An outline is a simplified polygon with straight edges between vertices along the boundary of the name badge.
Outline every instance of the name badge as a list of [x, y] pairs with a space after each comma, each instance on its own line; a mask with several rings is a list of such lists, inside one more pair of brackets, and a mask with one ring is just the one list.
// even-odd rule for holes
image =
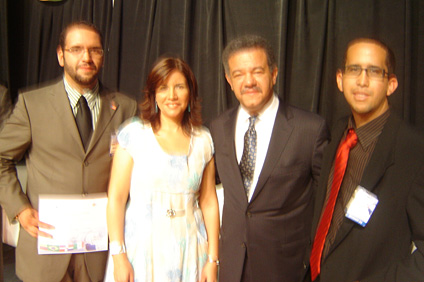
[[361, 186], [358, 186], [354, 192], [346, 207], [345, 216], [363, 227], [365, 227], [368, 222], [378, 203], [378, 199], [377, 196]]
[[110, 152], [109, 152], [111, 157], [113, 157], [116, 150], [117, 145], [118, 145], [117, 135], [118, 134], [114, 133], [111, 135], [110, 146]]

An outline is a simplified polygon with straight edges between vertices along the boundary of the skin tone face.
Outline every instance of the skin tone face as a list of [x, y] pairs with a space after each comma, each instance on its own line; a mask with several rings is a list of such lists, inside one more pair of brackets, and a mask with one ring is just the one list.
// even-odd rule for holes
[[[57, 55], [60, 66], [64, 67], [65, 78], [72, 87], [78, 90], [82, 93], [82, 90], [88, 88], [93, 88], [97, 82], [99, 72], [103, 65], [103, 55], [99, 55], [94, 53], [91, 54], [87, 51], [92, 48], [102, 48], [100, 37], [93, 31], [85, 28], [77, 27], [73, 27], [67, 34], [65, 41], [65, 50], [58, 46]], [[80, 47], [84, 49], [83, 54], [73, 54], [66, 50], [76, 47]]]
[[[350, 77], [345, 75], [339, 70], [336, 77], [339, 90], [344, 93], [345, 98], [350, 106], [356, 125], [358, 128], [376, 118], [388, 110], [389, 106], [387, 97], [391, 95], [396, 89], [399, 84], [395, 75], [386, 76], [376, 79], [370, 79], [364, 70], [358, 77]], [[386, 63], [386, 51], [381, 47], [373, 43], [364, 42], [360, 42], [353, 45], [348, 49], [346, 61], [346, 66], [357, 65], [363, 68], [376, 67], [388, 71]]]
[[242, 50], [230, 56], [228, 61], [229, 69], [229, 74], [226, 74], [226, 78], [242, 107], [251, 115], [257, 115], [264, 107], [271, 98], [273, 94], [273, 86], [275, 85], [278, 72], [277, 67], [272, 70], [268, 67], [267, 56], [264, 50], [259, 48], [253, 48], [251, 49]]
[[156, 89], [156, 101], [161, 113], [161, 120], [168, 119], [180, 122], [182, 119], [187, 108], [189, 101], [189, 89], [186, 78], [184, 76], [180, 71], [176, 70], [171, 72], [167, 79]]

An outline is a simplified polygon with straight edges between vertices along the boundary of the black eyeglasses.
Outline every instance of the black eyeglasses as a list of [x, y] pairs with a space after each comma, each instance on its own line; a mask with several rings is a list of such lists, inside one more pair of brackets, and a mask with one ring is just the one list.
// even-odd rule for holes
[[362, 71], [365, 71], [366, 75], [371, 79], [382, 79], [387, 75], [388, 77], [389, 73], [388, 72], [381, 68], [372, 66], [367, 68], [362, 68], [361, 66], [357, 65], [350, 65], [345, 67], [344, 71], [344, 75], [350, 77], [357, 77], [361, 75]]
[[76, 56], [81, 56], [87, 50], [90, 55], [90, 56], [99, 57], [103, 56], [104, 52], [105, 51], [101, 48], [88, 48], [88, 49], [81, 47], [72, 47], [68, 49], [63, 49], [66, 51]]

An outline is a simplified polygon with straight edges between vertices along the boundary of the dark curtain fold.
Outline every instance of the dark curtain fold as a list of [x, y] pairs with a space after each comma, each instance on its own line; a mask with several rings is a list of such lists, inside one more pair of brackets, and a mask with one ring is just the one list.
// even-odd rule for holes
[[7, 2], [4, 0], [0, 0], [0, 85], [7, 87], [9, 87], [9, 71], [8, 64], [9, 66], [8, 49], [8, 36], [9, 38], [7, 27], [8, 14], [7, 13]]
[[331, 124], [341, 116], [349, 112], [349, 110], [343, 96], [338, 90], [336, 85], [335, 74], [342, 63], [343, 54], [347, 42], [356, 37], [373, 37], [381, 40], [391, 47], [396, 55], [396, 59], [397, 63], [396, 72], [399, 82], [399, 86], [395, 93], [389, 99], [395, 112], [407, 119], [408, 117], [405, 108], [404, 100], [405, 94], [410, 95], [411, 91], [407, 87], [411, 81], [411, 77], [405, 77], [405, 70], [411, 63], [407, 46], [409, 43], [407, 34], [415, 27], [409, 27], [405, 24], [407, 19], [407, 15], [411, 1], [389, 1], [391, 5], [387, 5], [388, 1], [381, 0], [369, 1], [364, 0], [356, 1], [350, 1], [330, 0], [327, 20], [325, 49], [323, 75], [323, 85], [321, 88], [320, 99], [321, 103], [319, 112], [327, 118]]
[[418, 126], [424, 130], [424, 95], [422, 94], [424, 87], [424, 1], [411, 1], [407, 3], [409, 9], [408, 18], [405, 20], [408, 24], [408, 29], [407, 33], [409, 34], [410, 42], [410, 51], [407, 55], [406, 59], [409, 63], [405, 69], [407, 70], [406, 74], [408, 86], [410, 84], [409, 95], [410, 99], [405, 101], [409, 106], [410, 112], [405, 112], [404, 117], [410, 122]]
[[142, 89], [151, 66], [158, 57], [165, 54], [178, 56], [187, 61], [192, 68], [198, 80], [205, 124], [237, 102], [226, 82], [221, 61], [221, 53], [226, 43], [234, 37], [248, 33], [254, 33], [264, 36], [273, 44], [279, 65], [278, 82], [274, 90], [286, 101], [301, 108], [321, 114], [332, 124], [340, 117], [350, 112], [342, 94], [337, 89], [335, 75], [341, 63], [344, 49], [348, 41], [358, 36], [371, 36], [382, 40], [392, 47], [396, 55], [399, 88], [390, 98], [394, 111], [408, 121], [424, 129], [424, 98], [420, 93], [424, 86], [424, 36], [424, 1], [404, 0], [263, 0], [114, 0], [70, 0], [54, 3], [42, 2], [35, 0], [0, 0], [1, 7], [7, 7], [7, 14], [0, 11], [2, 28], [0, 48], [2, 61], [0, 68], [1, 79], [10, 84], [11, 92], [14, 96], [17, 89], [49, 80], [61, 74], [62, 70], [58, 65], [55, 51], [59, 33], [65, 24], [76, 19], [92, 20], [103, 31], [105, 39], [105, 64], [101, 79], [106, 85], [139, 99], [143, 98]]
[[36, 0], [22, 0], [16, 1], [0, 0], [8, 3], [8, 26], [9, 54], [10, 84], [12, 96], [16, 98], [16, 93], [19, 88], [31, 86], [51, 80], [61, 75], [62, 70], [57, 61], [56, 50], [60, 33], [64, 26], [75, 20], [84, 20], [95, 23], [103, 32], [106, 39], [111, 22], [112, 5], [112, 1], [90, 0], [67, 0], [60, 2], [43, 2]]
[[106, 66], [105, 73], [106, 83], [110, 87], [118, 89], [139, 99], [143, 97], [142, 90], [148, 74], [153, 63], [161, 56], [166, 55], [177, 56], [185, 60], [191, 67], [199, 83], [199, 92], [202, 99], [203, 113], [205, 117], [214, 117], [227, 106], [227, 100], [222, 96], [225, 92], [224, 77], [219, 75], [222, 71], [220, 60], [223, 42], [222, 37], [221, 13], [222, 9], [221, 3], [217, 1], [151, 1], [139, 0], [137, 1], [115, 1], [109, 45], [109, 52], [108, 56], [110, 64]]

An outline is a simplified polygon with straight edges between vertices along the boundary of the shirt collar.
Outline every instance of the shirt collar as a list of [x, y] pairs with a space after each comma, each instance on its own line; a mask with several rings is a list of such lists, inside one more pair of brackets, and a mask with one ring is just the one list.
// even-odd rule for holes
[[63, 79], [64, 81], [65, 91], [67, 92], [71, 105], [73, 108], [77, 106], [78, 101], [82, 94], [85, 97], [90, 108], [93, 108], [99, 95], [99, 82], [97, 81], [96, 85], [91, 89], [84, 89], [84, 93], [80, 93], [79, 91], [69, 85], [64, 75]]
[[[271, 98], [259, 113], [257, 116], [256, 124], [259, 121], [274, 120], [275, 118], [276, 111], [278, 110], [279, 104], [279, 100], [276, 94], [274, 92]], [[239, 108], [239, 118], [243, 121], [248, 123], [248, 118], [249, 120], [250, 115], [241, 105]]]
[[353, 128], [357, 134], [359, 142], [363, 148], [367, 148], [381, 133], [383, 129], [386, 122], [390, 115], [390, 110], [388, 110], [382, 114], [378, 117], [357, 129], [354, 121], [353, 116], [350, 117], [348, 123], [348, 129]]

